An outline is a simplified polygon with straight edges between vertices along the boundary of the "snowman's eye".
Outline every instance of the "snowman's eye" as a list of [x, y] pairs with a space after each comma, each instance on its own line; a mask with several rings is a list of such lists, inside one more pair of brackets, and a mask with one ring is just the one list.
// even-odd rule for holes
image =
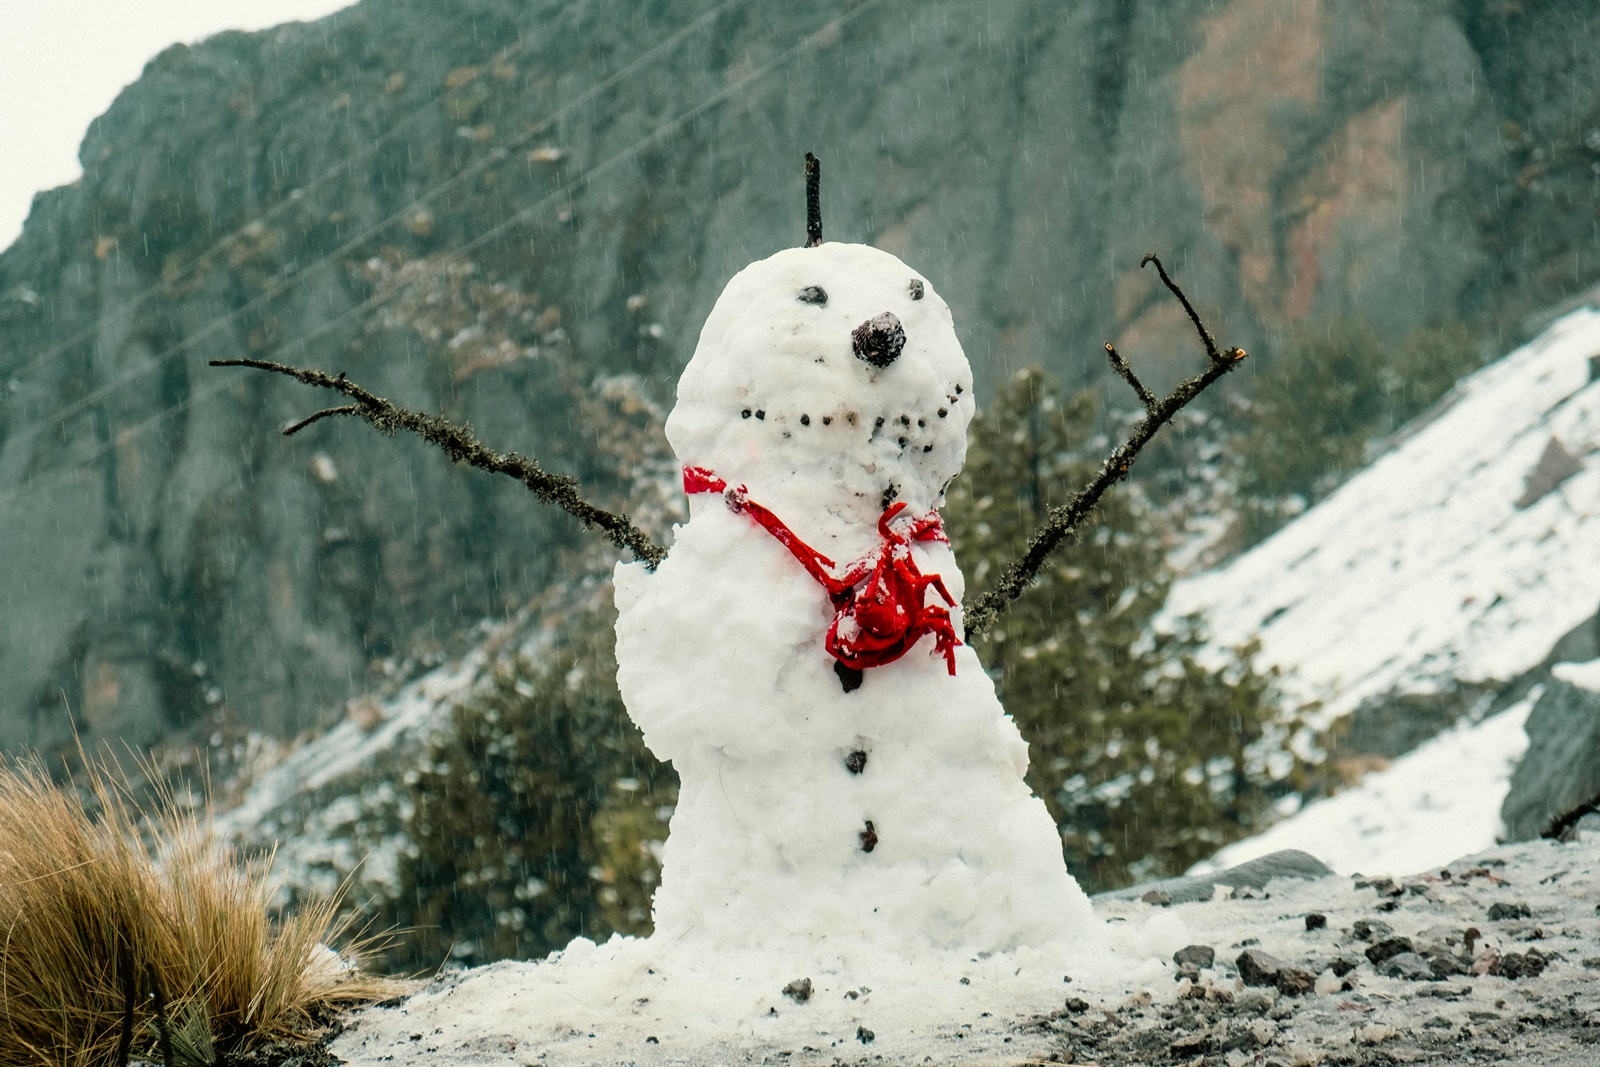
[[800, 291], [797, 298], [801, 302], [821, 306], [826, 305], [828, 298], [827, 294], [822, 288], [813, 285], [805, 288]]
[[925, 287], [924, 282], [920, 279], [913, 278], [909, 284], [909, 291], [912, 300], [920, 300], [924, 297]]

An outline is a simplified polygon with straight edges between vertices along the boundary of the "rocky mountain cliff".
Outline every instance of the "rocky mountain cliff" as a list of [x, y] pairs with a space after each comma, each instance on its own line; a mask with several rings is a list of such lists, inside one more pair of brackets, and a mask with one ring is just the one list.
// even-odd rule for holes
[[21, 238], [0, 256], [0, 670], [0, 745], [64, 743], [71, 731], [143, 740], [228, 718], [284, 735], [322, 722], [382, 664], [425, 653], [561, 578], [576, 531], [517, 487], [456, 470], [421, 446], [328, 421], [285, 443], [275, 430], [318, 402], [293, 384], [204, 367], [207, 359], [252, 355], [340, 370], [400, 402], [469, 419], [491, 443], [537, 455], [625, 500], [634, 453], [613, 447], [613, 420], [667, 399], [714, 296], [733, 270], [801, 237], [798, 155], [810, 148], [825, 158], [827, 236], [876, 243], [920, 265], [949, 298], [981, 383], [1035, 362], [1078, 384], [1098, 376], [1105, 339], [1174, 374], [1186, 325], [1136, 265], [1153, 248], [1178, 267], [1227, 338], [1269, 359], [1274, 339], [1295, 322], [1356, 315], [1386, 332], [1460, 318], [1490, 335], [1599, 278], [1600, 91], [1588, 62], [1600, 44], [1600, 8], [1568, 2], [1288, 0], [1046, 1], [850, 0], [773, 7], [744, 0], [657, 0], [651, 3], [367, 0], [328, 20], [168, 49], [88, 132], [80, 182], [39, 196]]

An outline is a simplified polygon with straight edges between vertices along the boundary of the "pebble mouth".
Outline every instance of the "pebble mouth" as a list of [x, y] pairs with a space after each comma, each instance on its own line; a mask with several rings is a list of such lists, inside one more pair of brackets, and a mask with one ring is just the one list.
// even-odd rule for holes
[[[861, 445], [874, 444], [882, 440], [891, 440], [900, 449], [907, 452], [931, 453], [945, 434], [951, 409], [947, 397], [939, 397], [935, 402], [938, 406], [924, 411], [917, 406], [878, 414], [865, 414], [858, 409], [832, 410], [822, 413], [815, 410], [791, 411], [745, 403], [737, 411], [740, 421], [773, 423], [785, 437], [801, 437], [849, 431], [848, 437]], [[864, 441], [860, 437], [859, 428], [868, 427]]]

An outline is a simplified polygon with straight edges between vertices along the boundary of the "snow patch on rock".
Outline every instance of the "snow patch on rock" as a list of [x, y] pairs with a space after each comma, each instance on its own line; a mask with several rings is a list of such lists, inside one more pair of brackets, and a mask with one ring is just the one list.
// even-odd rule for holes
[[[1226, 566], [1177, 582], [1166, 609], [1172, 617], [1201, 612], [1218, 646], [1234, 646], [1259, 637], [1262, 661], [1289, 669], [1293, 695], [1322, 701], [1329, 720], [1390, 691], [1431, 692], [1455, 682], [1506, 681], [1539, 664], [1559, 638], [1594, 613], [1600, 597], [1600, 381], [1590, 381], [1591, 358], [1600, 352], [1600, 311], [1585, 308], [1561, 318], [1532, 342], [1462, 381], [1434, 414], [1414, 424], [1390, 451], [1283, 530]], [[1549, 471], [1552, 440], [1571, 462], [1554, 476]]]
[[1581, 663], [1564, 663], [1555, 665], [1552, 670], [1552, 675], [1559, 680], [1579, 688], [1594, 692], [1600, 692], [1600, 659]]

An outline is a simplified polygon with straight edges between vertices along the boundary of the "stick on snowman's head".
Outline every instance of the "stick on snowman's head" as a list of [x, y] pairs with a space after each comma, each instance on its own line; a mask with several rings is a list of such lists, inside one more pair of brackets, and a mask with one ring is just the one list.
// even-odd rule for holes
[[957, 338], [949, 308], [925, 277], [888, 253], [865, 245], [821, 243], [813, 180], [808, 247], [787, 249], [745, 268], [728, 283], [704, 325], [694, 355], [680, 378], [676, 404], [666, 425], [667, 438], [684, 465], [704, 467], [760, 496], [822, 511], [850, 522], [872, 524], [890, 501], [904, 500], [918, 513], [934, 508], [965, 459], [966, 430], [974, 411], [971, 370]]

